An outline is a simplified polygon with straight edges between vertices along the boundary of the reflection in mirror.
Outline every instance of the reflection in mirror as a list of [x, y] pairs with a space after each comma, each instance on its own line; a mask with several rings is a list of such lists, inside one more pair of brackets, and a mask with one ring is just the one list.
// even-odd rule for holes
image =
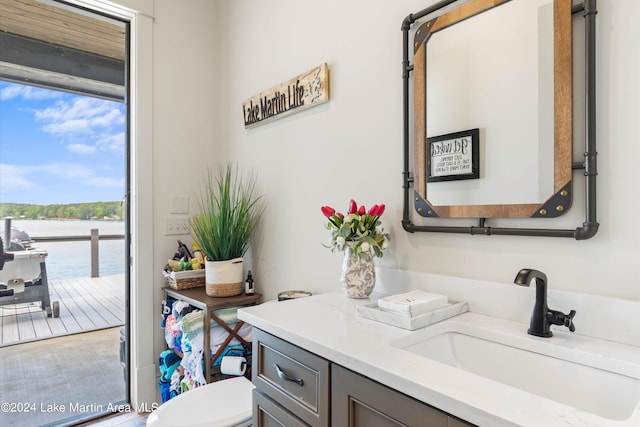
[[436, 205], [460, 205], [514, 203], [542, 203], [553, 191], [553, 5], [551, 0], [512, 1], [433, 34], [426, 45], [427, 138], [476, 127], [482, 128], [482, 179], [474, 181], [455, 181], [429, 186], [429, 201]]
[[[500, 1], [472, 0], [421, 25], [415, 33], [414, 72], [414, 145], [416, 208], [422, 216], [487, 218], [492, 217], [552, 217], [564, 213], [571, 204], [571, 0], [522, 0]], [[479, 127], [479, 153], [480, 175], [478, 179], [448, 180], [427, 183], [426, 169], [431, 152], [427, 147], [427, 139]], [[452, 152], [449, 164], [456, 169], [456, 153]]]

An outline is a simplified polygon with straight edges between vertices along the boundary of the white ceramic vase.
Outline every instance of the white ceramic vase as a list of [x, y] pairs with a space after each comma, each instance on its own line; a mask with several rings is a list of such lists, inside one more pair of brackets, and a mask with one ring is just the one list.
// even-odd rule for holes
[[356, 256], [354, 251], [351, 247], [347, 246], [345, 252], [340, 280], [342, 288], [348, 298], [367, 298], [372, 293], [375, 286], [375, 272], [372, 254], [368, 251], [361, 253], [359, 260]]

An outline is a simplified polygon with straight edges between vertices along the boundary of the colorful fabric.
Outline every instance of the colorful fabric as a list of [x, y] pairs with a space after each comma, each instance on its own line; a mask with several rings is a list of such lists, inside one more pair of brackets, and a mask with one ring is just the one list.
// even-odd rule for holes
[[159, 363], [158, 363], [161, 374], [159, 381], [159, 386], [161, 393], [162, 401], [165, 402], [171, 398], [171, 381], [177, 368], [180, 366], [181, 358], [171, 350], [164, 350], [159, 357]]
[[[203, 328], [204, 312], [187, 305], [180, 301], [173, 301], [170, 309], [168, 304], [163, 307], [163, 321], [165, 332], [165, 339], [169, 348], [180, 351], [183, 355], [181, 361], [173, 351], [167, 350], [161, 354], [161, 376], [159, 384], [163, 402], [181, 393], [207, 384], [204, 374], [204, 359]], [[210, 331], [210, 358], [214, 355], [228, 337], [228, 332], [212, 319]], [[212, 366], [219, 366], [223, 356], [248, 356], [247, 351], [237, 338], [233, 338], [228, 344], [221, 356], [212, 362]], [[216, 315], [233, 329], [237, 323], [237, 308], [215, 310]], [[237, 333], [247, 342], [252, 342], [252, 326], [244, 323]], [[178, 364], [173, 359], [174, 355], [178, 360]]]

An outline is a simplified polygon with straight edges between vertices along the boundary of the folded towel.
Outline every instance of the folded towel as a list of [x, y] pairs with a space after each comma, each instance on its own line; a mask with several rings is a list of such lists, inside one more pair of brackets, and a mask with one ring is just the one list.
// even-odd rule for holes
[[[184, 334], [192, 335], [202, 331], [203, 325], [204, 312], [200, 310], [196, 310], [184, 316], [181, 321], [181, 329]], [[238, 322], [237, 313], [237, 307], [227, 308], [214, 311], [215, 314], [228, 325], [233, 325]], [[211, 323], [211, 328], [219, 327], [218, 323], [212, 320]]]
[[444, 295], [436, 294], [418, 290], [412, 291], [383, 298], [378, 300], [378, 306], [386, 311], [390, 311], [403, 316], [411, 317], [429, 312], [448, 305], [448, 297]]

